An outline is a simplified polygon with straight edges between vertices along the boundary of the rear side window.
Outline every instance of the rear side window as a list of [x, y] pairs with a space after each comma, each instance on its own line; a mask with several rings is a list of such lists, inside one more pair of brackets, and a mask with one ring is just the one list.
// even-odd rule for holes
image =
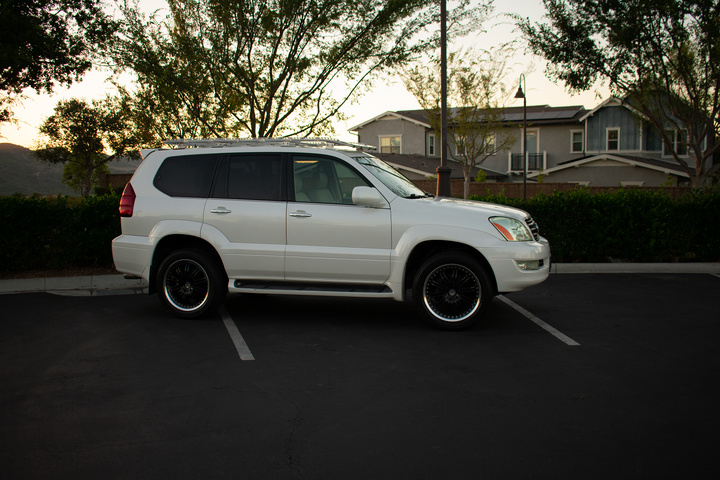
[[153, 183], [156, 188], [167, 195], [175, 197], [194, 197], [201, 198], [209, 196], [216, 165], [219, 154], [203, 154], [201, 155], [173, 156], [166, 159], [158, 170]]
[[273, 201], [281, 200], [284, 179], [281, 155], [271, 154], [243, 154], [224, 157], [219, 170], [213, 197], [222, 198], [254, 200]]

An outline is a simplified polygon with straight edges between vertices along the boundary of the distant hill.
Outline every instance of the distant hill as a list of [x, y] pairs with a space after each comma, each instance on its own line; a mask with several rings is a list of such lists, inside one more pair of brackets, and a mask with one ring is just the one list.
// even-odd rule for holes
[[[60, 192], [64, 195], [77, 195], [73, 190], [62, 183], [62, 174], [64, 166], [45, 163], [38, 160], [34, 157], [30, 149], [10, 143], [0, 143], [0, 195], [10, 195], [14, 193], [21, 193], [27, 195], [38, 193], [44, 195], [56, 195]], [[133, 173], [139, 165], [140, 161], [129, 161], [121, 160], [109, 164], [111, 173]]]

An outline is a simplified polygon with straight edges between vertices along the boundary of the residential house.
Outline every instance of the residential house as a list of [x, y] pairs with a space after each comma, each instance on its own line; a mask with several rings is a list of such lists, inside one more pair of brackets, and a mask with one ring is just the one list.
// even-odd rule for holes
[[[423, 110], [388, 111], [351, 128], [350, 131], [358, 134], [358, 142], [378, 147], [378, 156], [392, 164], [411, 178], [419, 178], [434, 175], [440, 159], [440, 142], [427, 119], [427, 113]], [[527, 154], [530, 173], [546, 170], [566, 161], [583, 158], [584, 134], [578, 120], [587, 112], [582, 106], [553, 107], [543, 105], [527, 107]], [[503, 110], [502, 120], [510, 129], [517, 129], [511, 133], [518, 139], [508, 151], [500, 151], [486, 159], [481, 166], [489, 182], [522, 182], [523, 162], [523, 137], [522, 133], [523, 107], [510, 107]], [[451, 149], [449, 165], [453, 171], [450, 178], [463, 178], [461, 166], [452, 158], [454, 153]], [[477, 168], [471, 173], [474, 177], [477, 173]]]
[[[615, 186], [622, 185], [659, 186], [670, 183], [681, 185], [689, 185], [689, 177], [675, 161], [665, 147], [659, 132], [650, 125], [639, 112], [616, 98], [610, 98], [592, 110], [579, 106], [552, 107], [547, 105], [526, 107], [528, 180], [558, 183], [573, 183], [592, 186]], [[400, 170], [411, 179], [433, 176], [440, 163], [440, 142], [430, 125], [424, 109], [386, 112], [349, 129], [358, 135], [358, 142], [376, 146], [380, 157]], [[486, 173], [489, 182], [523, 182], [523, 107], [511, 107], [503, 110], [502, 121], [513, 130], [517, 140], [508, 151], [502, 151], [486, 159], [481, 167]], [[451, 178], [463, 178], [461, 166], [450, 158], [449, 165], [453, 170]], [[675, 137], [675, 148], [683, 149], [678, 140], [679, 132]]]
[[[542, 173], [545, 181], [562, 183], [566, 182], [595, 186], [615, 186], [619, 185], [660, 186], [664, 184], [690, 185], [689, 177], [676, 162], [666, 147], [659, 132], [636, 110], [626, 103], [616, 98], [610, 98], [582, 116], [573, 134], [573, 139], [584, 138], [583, 150], [585, 154], [580, 158], [569, 159], [553, 165], [541, 172], [533, 172], [528, 175], [529, 179], [536, 179]], [[688, 157], [687, 149], [679, 142], [679, 132], [673, 132], [674, 147], [682, 157]]]

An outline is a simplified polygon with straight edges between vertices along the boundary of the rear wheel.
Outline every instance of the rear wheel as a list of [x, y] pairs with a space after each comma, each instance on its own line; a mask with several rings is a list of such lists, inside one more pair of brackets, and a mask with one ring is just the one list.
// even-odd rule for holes
[[195, 249], [186, 249], [173, 252], [161, 262], [156, 281], [156, 288], [161, 302], [168, 311], [181, 318], [199, 318], [206, 314], [215, 312], [222, 304], [227, 293], [227, 280], [224, 270], [217, 260], [209, 254], [201, 250]]
[[469, 327], [484, 316], [492, 302], [493, 294], [488, 275], [483, 267], [471, 256], [461, 252], [442, 252], [428, 259], [419, 269], [414, 279], [412, 296], [415, 306], [430, 323], [436, 327], [447, 330], [457, 330]]

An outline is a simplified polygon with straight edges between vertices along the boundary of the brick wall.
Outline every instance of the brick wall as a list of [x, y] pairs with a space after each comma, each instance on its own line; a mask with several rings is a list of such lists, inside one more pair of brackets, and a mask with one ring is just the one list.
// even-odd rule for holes
[[[501, 193], [510, 198], [523, 198], [523, 183], [486, 183], [482, 184], [470, 182], [470, 195], [497, 195]], [[530, 198], [540, 193], [551, 195], [554, 191], [567, 192], [579, 187], [575, 184], [567, 183], [527, 183], [527, 197]], [[655, 191], [660, 190], [667, 192], [671, 198], [675, 199], [690, 191], [692, 187], [624, 187]], [[437, 180], [412, 180], [416, 185], [427, 192], [435, 194], [437, 190]], [[464, 180], [459, 180], [451, 180], [451, 196], [456, 197], [463, 197]], [[589, 189], [591, 194], [616, 190], [620, 187], [583, 187]]]

